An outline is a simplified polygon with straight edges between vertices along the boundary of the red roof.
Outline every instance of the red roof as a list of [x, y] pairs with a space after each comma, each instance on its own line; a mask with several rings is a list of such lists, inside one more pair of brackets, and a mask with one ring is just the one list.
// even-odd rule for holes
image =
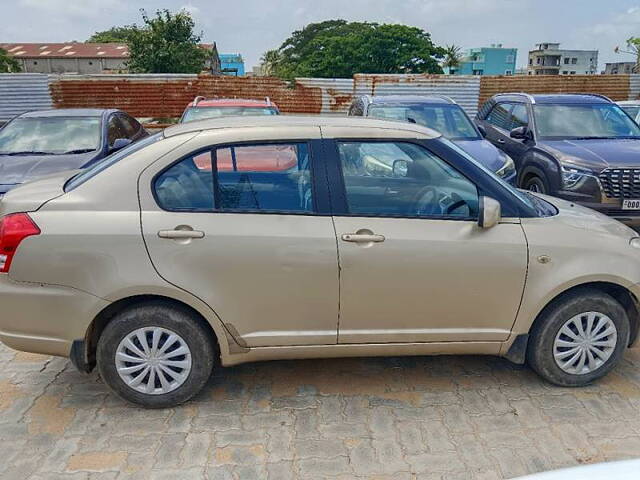
[[[224, 98], [222, 99], [202, 99], [197, 102], [197, 107], [240, 107], [267, 108], [269, 107], [278, 108], [276, 104], [273, 102], [265, 100], [239, 99], [234, 99]], [[188, 104], [188, 107], [194, 107], [195, 100]]]
[[17, 58], [122, 58], [129, 58], [129, 51], [126, 44], [118, 43], [85, 43], [71, 42], [69, 43], [8, 43], [0, 44], [0, 48], [4, 49], [11, 55]]

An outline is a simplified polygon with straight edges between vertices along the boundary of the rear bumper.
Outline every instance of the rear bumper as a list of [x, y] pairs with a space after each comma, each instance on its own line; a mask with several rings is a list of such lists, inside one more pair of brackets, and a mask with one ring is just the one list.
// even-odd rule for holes
[[14, 282], [5, 274], [0, 274], [0, 341], [13, 349], [35, 353], [69, 357], [74, 339], [83, 339], [91, 322], [100, 311], [107, 306], [109, 302], [82, 291], [67, 287], [27, 283]]

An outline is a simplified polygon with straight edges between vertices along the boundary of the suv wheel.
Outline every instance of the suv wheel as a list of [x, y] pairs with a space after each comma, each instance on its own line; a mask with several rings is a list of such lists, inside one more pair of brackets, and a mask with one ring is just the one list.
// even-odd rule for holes
[[619, 363], [628, 344], [630, 331], [629, 322], [625, 309], [612, 297], [594, 289], [583, 289], [567, 295], [549, 306], [532, 330], [527, 353], [527, 358], [532, 368], [546, 380], [557, 385], [571, 387], [584, 386], [604, 376]]
[[529, 175], [524, 181], [522, 187], [523, 189], [538, 193], [545, 194], [549, 193], [549, 188], [546, 180], [536, 175]]
[[214, 361], [214, 349], [209, 335], [188, 310], [168, 304], [160, 302], [129, 309], [119, 314], [107, 325], [99, 339], [96, 354], [99, 371], [103, 379], [114, 392], [127, 401], [150, 408], [163, 408], [177, 405], [190, 399], [202, 389], [210, 376]]

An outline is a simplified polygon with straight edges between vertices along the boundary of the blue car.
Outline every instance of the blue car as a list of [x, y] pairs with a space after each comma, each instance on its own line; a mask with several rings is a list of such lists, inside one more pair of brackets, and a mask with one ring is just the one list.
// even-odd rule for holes
[[58, 109], [52, 110], [27, 112], [16, 117], [6, 124], [0, 131], [0, 198], [9, 190], [22, 183], [61, 171], [85, 168], [112, 153], [148, 135], [139, 122], [125, 112], [109, 109]]
[[484, 138], [484, 131], [476, 126], [461, 107], [449, 97], [439, 95], [427, 96], [373, 96], [365, 95], [356, 98], [352, 103], [349, 110], [349, 116], [361, 116], [403, 121], [419, 124], [438, 131], [487, 168], [509, 183], [515, 185], [517, 176], [514, 162], [509, 156]]

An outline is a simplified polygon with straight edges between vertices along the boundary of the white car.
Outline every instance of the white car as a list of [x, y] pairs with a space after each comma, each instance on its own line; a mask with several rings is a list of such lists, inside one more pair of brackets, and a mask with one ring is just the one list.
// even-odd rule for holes
[[542, 473], [521, 477], [516, 480], [636, 480], [640, 478], [640, 459], [582, 466]]

